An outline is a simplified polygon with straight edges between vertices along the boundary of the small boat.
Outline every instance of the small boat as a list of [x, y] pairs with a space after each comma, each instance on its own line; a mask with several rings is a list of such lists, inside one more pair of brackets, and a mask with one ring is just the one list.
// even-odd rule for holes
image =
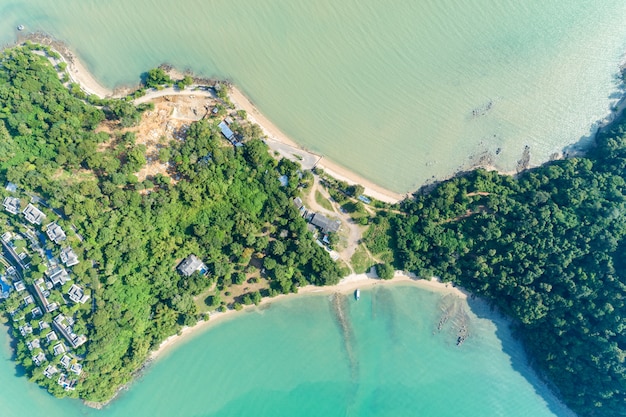
[[17, 28], [19, 31], [23, 31], [25, 28], [25, 26], [21, 24], [17, 26]]
[[358, 289], [356, 289], [355, 294], [355, 299], [358, 301], [360, 298], [360, 290]]

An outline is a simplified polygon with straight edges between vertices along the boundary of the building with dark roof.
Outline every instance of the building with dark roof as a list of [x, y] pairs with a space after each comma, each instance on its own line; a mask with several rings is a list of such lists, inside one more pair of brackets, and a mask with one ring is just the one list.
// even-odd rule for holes
[[220, 122], [218, 126], [221, 130], [221, 132], [230, 142], [234, 138], [234, 134], [226, 122], [222, 121], [223, 122]]
[[341, 222], [338, 220], [332, 220], [323, 215], [319, 213], [315, 213], [311, 220], [311, 224], [317, 227], [324, 233], [337, 232], [341, 226]]

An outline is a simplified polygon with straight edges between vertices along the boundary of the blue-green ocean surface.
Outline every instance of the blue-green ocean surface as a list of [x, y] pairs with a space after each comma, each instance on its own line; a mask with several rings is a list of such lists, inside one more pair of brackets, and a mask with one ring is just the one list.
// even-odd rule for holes
[[203, 74], [229, 78], [241, 87], [265, 114], [295, 141], [351, 169], [378, 184], [402, 193], [435, 178], [442, 178], [480, 161], [505, 170], [514, 170], [526, 144], [531, 148], [531, 164], [538, 164], [568, 145], [594, 133], [594, 122], [604, 117], [617, 99], [620, 86], [616, 76], [626, 49], [626, 3], [622, 0], [500, 0], [313, 0], [106, 0], [4, 0], [0, 2], [0, 43], [15, 41], [17, 24], [24, 24], [27, 31], [44, 31], [70, 44], [100, 81], [109, 86], [138, 82], [139, 74], [165, 61]]
[[[4, 334], [0, 360], [0, 408], [2, 417], [25, 416], [93, 416], [106, 417], [179, 416], [183, 417], [242, 416], [272, 417], [281, 416], [408, 416], [475, 417], [492, 416], [521, 417], [570, 416], [570, 412], [560, 405], [529, 369], [520, 345], [512, 339], [504, 321], [488, 319], [493, 315], [479, 303], [470, 308], [459, 299], [403, 285], [394, 285], [365, 290], [357, 303], [349, 294], [335, 300], [328, 295], [307, 296], [278, 301], [215, 325], [168, 352], [112, 404], [100, 411], [88, 409], [76, 401], [54, 399], [16, 375]], [[455, 345], [460, 325], [467, 326], [469, 337], [459, 348]], [[342, 326], [338, 320], [337, 305], [344, 307], [345, 319]], [[450, 318], [438, 331], [438, 323], [447, 311]]]

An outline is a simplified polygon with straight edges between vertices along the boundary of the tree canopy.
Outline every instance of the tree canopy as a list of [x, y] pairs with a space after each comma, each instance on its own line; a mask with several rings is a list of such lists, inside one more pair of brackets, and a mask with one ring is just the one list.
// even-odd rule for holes
[[[104, 111], [84, 101], [62, 85], [58, 75], [46, 58], [30, 52], [31, 46], [5, 50], [0, 61], [0, 182], [11, 181], [24, 193], [38, 196], [63, 215], [82, 238], [73, 242], [85, 259], [80, 265], [77, 280], [91, 291], [94, 302], [80, 312], [88, 339], [84, 353], [84, 370], [76, 390], [68, 393], [58, 388], [56, 381], [43, 377], [39, 368], [25, 354], [23, 363], [31, 377], [57, 395], [74, 395], [93, 401], [107, 400], [144, 363], [150, 350], [185, 325], [193, 325], [199, 318], [195, 297], [213, 285], [228, 286], [254, 264], [273, 264], [263, 272], [272, 286], [264, 295], [293, 292], [305, 284], [327, 285], [339, 282], [340, 270], [323, 249], [316, 245], [302, 218], [291, 202], [296, 189], [279, 186], [279, 170], [296, 177], [297, 165], [280, 163], [271, 157], [258, 136], [249, 138], [244, 147], [235, 148], [222, 139], [217, 125], [206, 120], [191, 124], [185, 141], [172, 141], [162, 156], [172, 165], [178, 179], [174, 182], [160, 174], [140, 187], [134, 174], [146, 163], [144, 145], [137, 145], [133, 133], [96, 133], [96, 128], [107, 114], [123, 128], [125, 119], [136, 122], [138, 111], [129, 100], [109, 100], [103, 103]], [[207, 266], [208, 272], [187, 277], [176, 271], [177, 264], [191, 253], [200, 257]], [[257, 304], [262, 294], [253, 291], [243, 301]], [[158, 84], [164, 81], [158, 71], [151, 71], [148, 76]], [[17, 323], [11, 322], [18, 338]]]
[[626, 245], [626, 139], [624, 119], [620, 119], [607, 133], [599, 135], [596, 147], [586, 156], [551, 162], [541, 167], [525, 172], [517, 179], [481, 169], [441, 183], [428, 193], [417, 193], [402, 203], [402, 214], [380, 213], [369, 230], [366, 241], [371, 251], [377, 253], [392, 247], [396, 267], [414, 272], [423, 277], [438, 276], [444, 281], [452, 281], [489, 300], [513, 319], [519, 335], [536, 367], [562, 395], [567, 404], [579, 414], [587, 416], [626, 415], [624, 400], [626, 396], [626, 264], [624, 260]]

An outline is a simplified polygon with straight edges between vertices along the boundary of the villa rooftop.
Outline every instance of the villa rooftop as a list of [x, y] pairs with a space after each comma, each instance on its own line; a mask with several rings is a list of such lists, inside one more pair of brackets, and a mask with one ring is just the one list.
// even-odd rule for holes
[[24, 209], [23, 213], [27, 221], [31, 223], [31, 224], [35, 224], [40, 225], [46, 217], [46, 215], [41, 211], [33, 205], [29, 203], [25, 209]]
[[27, 342], [27, 346], [30, 351], [41, 348], [40, 341], [39, 339], [34, 339], [34, 340]]
[[63, 367], [67, 369], [70, 367], [71, 363], [71, 358], [69, 355], [65, 355], [61, 358], [60, 363]]
[[44, 376], [45, 376], [48, 378], [50, 378], [55, 374], [59, 372], [57, 368], [53, 365], [50, 364], [43, 372]]
[[[86, 342], [87, 340], [86, 336], [82, 335], [77, 335], [74, 333], [70, 323], [74, 323], [72, 322], [70, 317], [67, 317], [62, 314], [58, 314], [53, 320], [53, 324], [55, 327], [70, 344], [73, 348], [77, 348]], [[67, 320], [67, 324], [63, 323]]]
[[3, 202], [3, 205], [6, 211], [10, 213], [15, 215], [19, 213], [21, 207], [20, 204], [20, 199], [15, 197], [6, 197]]
[[39, 352], [37, 355], [32, 357], [33, 362], [38, 366], [40, 366], [43, 362], [47, 361], [47, 357], [46, 356], [43, 352]]
[[77, 375], [80, 375], [82, 372], [82, 365], [79, 363], [74, 363], [76, 364], [72, 364], [69, 370]]
[[78, 257], [71, 247], [66, 247], [61, 250], [60, 254], [60, 258], [63, 263], [68, 267], [74, 266], [75, 265], [79, 263]]
[[14, 194], [17, 190], [17, 185], [11, 182], [7, 182], [6, 186], [5, 187], [6, 191], [13, 192]]
[[202, 261], [194, 255], [192, 254], [182, 261], [178, 267], [178, 270], [185, 276], [191, 276], [195, 272], [207, 268]]
[[84, 290], [79, 286], [75, 284], [73, 284], [70, 288], [68, 292], [69, 299], [76, 303], [80, 303], [83, 304], [89, 299], [88, 295], [84, 294]]
[[29, 323], [27, 323], [23, 325], [25, 326], [20, 326], [19, 329], [22, 336], [26, 336], [27, 334], [31, 334], [33, 330]]
[[71, 380], [67, 378], [67, 375], [63, 374], [61, 374], [57, 382], [60, 385], [67, 391], [74, 390], [77, 381], [75, 380]]
[[26, 288], [23, 282], [24, 281], [20, 281], [22, 280], [14, 282], [14, 287], [17, 292], [20, 292], [25, 290]]
[[57, 266], [51, 268], [46, 271], [46, 273], [53, 284], [63, 285], [70, 279], [66, 271], [63, 267], [57, 265]]
[[50, 343], [53, 341], [59, 340], [58, 339], [58, 337], [56, 333], [57, 332], [51, 331], [45, 336], [48, 343]]
[[[63, 343], [57, 343], [53, 348], [53, 352], [55, 356], [57, 356], [65, 353], [66, 351], [66, 349]], [[68, 356], [66, 355], [63, 357], [65, 358]]]
[[46, 233], [50, 240], [51, 240], [57, 244], [59, 244], [63, 241], [66, 240], [66, 235], [62, 228], [56, 223], [51, 223], [46, 226]]

